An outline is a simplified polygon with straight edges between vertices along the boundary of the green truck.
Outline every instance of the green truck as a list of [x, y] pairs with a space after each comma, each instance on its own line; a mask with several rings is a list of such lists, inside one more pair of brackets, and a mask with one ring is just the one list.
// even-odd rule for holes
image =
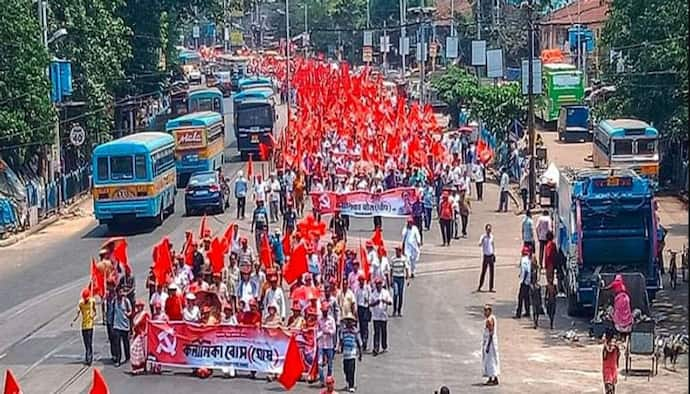
[[559, 117], [559, 111], [562, 106], [583, 104], [584, 98], [584, 77], [582, 72], [578, 70], [573, 65], [561, 63], [547, 63], [542, 66], [543, 86], [543, 92], [537, 102], [537, 107], [535, 113], [537, 118], [550, 128], [555, 128], [555, 123]]

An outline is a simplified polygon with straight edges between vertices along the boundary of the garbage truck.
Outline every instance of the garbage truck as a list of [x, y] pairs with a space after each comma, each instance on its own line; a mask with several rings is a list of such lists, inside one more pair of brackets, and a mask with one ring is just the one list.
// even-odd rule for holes
[[653, 191], [648, 182], [630, 169], [577, 169], [564, 168], [559, 170], [553, 213], [554, 225], [554, 240], [557, 246], [559, 261], [557, 272], [561, 290], [566, 294], [568, 315], [579, 315], [587, 311], [593, 312], [597, 292], [603, 274], [624, 273], [639, 273], [643, 275], [650, 301], [662, 284], [657, 258], [658, 228]]

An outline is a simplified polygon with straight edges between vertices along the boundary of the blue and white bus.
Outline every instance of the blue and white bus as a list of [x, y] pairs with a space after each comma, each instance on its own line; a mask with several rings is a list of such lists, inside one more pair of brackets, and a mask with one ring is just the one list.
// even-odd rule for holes
[[93, 185], [92, 192], [95, 216], [100, 223], [112, 227], [119, 224], [130, 223], [137, 219], [153, 219], [156, 225], [160, 225], [166, 216], [173, 213], [175, 208], [176, 180], [175, 155], [175, 144], [172, 135], [160, 132], [144, 132], [134, 134], [97, 146], [93, 152], [92, 164], [93, 168]]
[[166, 131], [174, 136], [175, 144], [175, 159], [179, 186], [184, 187], [192, 173], [199, 171], [217, 170], [221, 168], [224, 160], [225, 134], [224, 124], [222, 116], [216, 112], [205, 111], [192, 113], [168, 121], [166, 125]]

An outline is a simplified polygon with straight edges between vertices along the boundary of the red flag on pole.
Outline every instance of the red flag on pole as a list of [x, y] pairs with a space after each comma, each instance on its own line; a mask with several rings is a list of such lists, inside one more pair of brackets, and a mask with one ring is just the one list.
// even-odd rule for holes
[[90, 389], [89, 394], [109, 394], [109, 389], [107, 384], [102, 374], [98, 368], [94, 368], [93, 376], [92, 385]]
[[246, 169], [247, 174], [247, 178], [250, 182], [252, 180], [253, 174], [253, 170], [252, 153], [249, 153], [249, 156], [247, 164], [247, 171]]
[[286, 390], [291, 390], [300, 378], [304, 370], [304, 364], [300, 350], [293, 334], [290, 339], [287, 348], [283, 370], [277, 380], [284, 388]]
[[169, 272], [172, 272], [172, 260], [170, 255], [169, 242], [166, 236], [160, 243], [154, 246], [154, 262], [153, 271], [157, 284], [162, 285], [167, 283], [167, 276]]
[[384, 246], [384, 242], [381, 227], [377, 226], [371, 239], [372, 243], [376, 246], [380, 247]]
[[92, 294], [97, 295], [104, 298], [106, 289], [105, 282], [105, 273], [100, 271], [97, 266], [95, 259], [92, 256], [91, 265], [91, 282]]
[[308, 271], [308, 266], [306, 246], [303, 242], [299, 242], [301, 243], [293, 250], [292, 255], [290, 259], [285, 265], [283, 271], [283, 276], [288, 284], [292, 283], [298, 279], [301, 275]]
[[193, 244], [193, 233], [190, 231], [186, 231], [185, 236], [185, 243], [183, 247], [183, 251], [184, 261], [186, 265], [193, 265], [193, 261], [195, 248]]
[[123, 269], [131, 271], [131, 267], [129, 265], [127, 253], [127, 242], [124, 238], [116, 242], [112, 253], [113, 259], [123, 265]]
[[283, 253], [286, 258], [290, 258], [292, 254], [292, 243], [291, 241], [292, 233], [291, 231], [287, 231], [282, 240]]
[[202, 239], [205, 237], [210, 237], [211, 233], [211, 230], [207, 222], [207, 217], [204, 213], [204, 215], [201, 220], [199, 230], [199, 238]]
[[219, 273], [223, 270], [224, 266], [224, 248], [223, 241], [216, 237], [212, 241], [207, 255], [209, 259], [212, 271], [213, 274]]
[[360, 242], [360, 264], [366, 278], [366, 282], [370, 280], [370, 264], [368, 260], [366, 249], [361, 245], [361, 240]]
[[223, 236], [222, 240], [223, 250], [223, 254], [227, 254], [232, 244], [232, 241], [234, 237], [234, 223], [230, 223], [226, 229]]
[[268, 160], [269, 153], [269, 149], [268, 145], [262, 142], [259, 145], [259, 159], [263, 161]]
[[5, 376], [4, 390], [4, 394], [22, 394], [22, 391], [17, 380], [11, 370], [7, 368]]
[[266, 233], [263, 233], [260, 241], [259, 250], [259, 259], [261, 263], [266, 270], [272, 268], [273, 264], [273, 260], [271, 247]]

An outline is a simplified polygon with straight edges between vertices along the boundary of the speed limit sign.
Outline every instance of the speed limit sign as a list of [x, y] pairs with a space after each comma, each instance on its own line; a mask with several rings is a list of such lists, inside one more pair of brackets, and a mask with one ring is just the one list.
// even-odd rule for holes
[[72, 144], [77, 147], [82, 145], [85, 141], [86, 135], [85, 136], [85, 131], [81, 126], [77, 124], [72, 126], [69, 137]]

